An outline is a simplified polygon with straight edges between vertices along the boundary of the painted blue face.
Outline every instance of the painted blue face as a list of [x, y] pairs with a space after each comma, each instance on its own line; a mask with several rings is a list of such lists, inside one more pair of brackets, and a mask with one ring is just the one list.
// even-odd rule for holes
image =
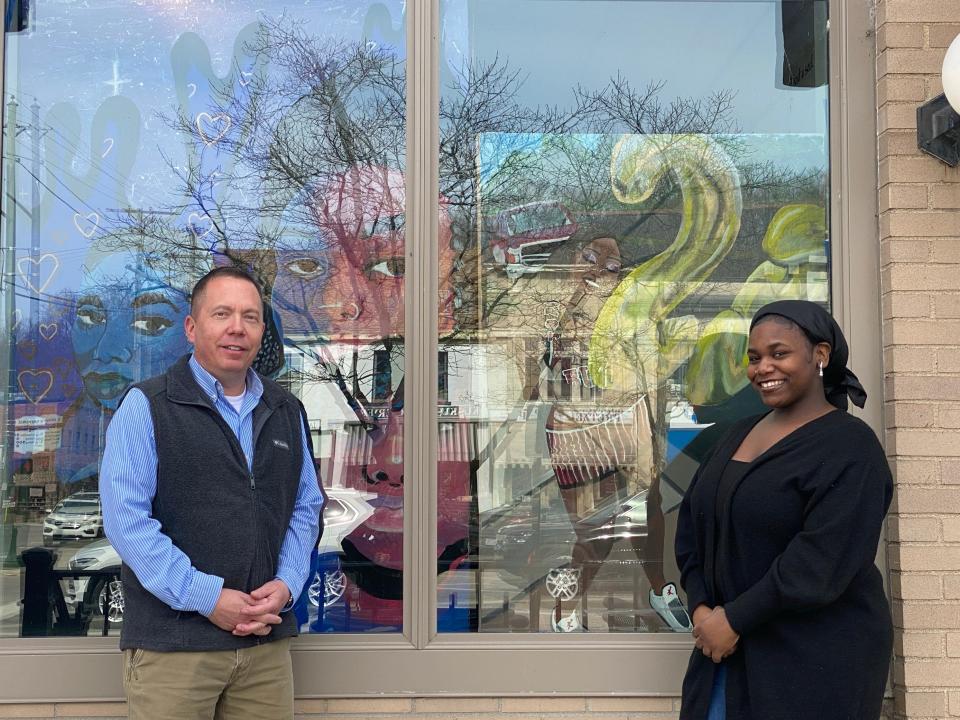
[[87, 275], [79, 293], [72, 329], [72, 341], [77, 368], [82, 377], [85, 393], [95, 403], [110, 411], [116, 410], [124, 391], [129, 385], [162, 372], [176, 359], [190, 349], [183, 331], [183, 322], [190, 309], [184, 292], [172, 288], [134, 256], [126, 253], [107, 257]]

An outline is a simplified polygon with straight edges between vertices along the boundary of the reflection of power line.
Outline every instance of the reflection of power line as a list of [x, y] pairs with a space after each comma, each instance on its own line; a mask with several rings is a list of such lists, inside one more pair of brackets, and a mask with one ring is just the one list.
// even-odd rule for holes
[[[107, 169], [103, 165], [100, 161], [94, 158], [93, 154], [88, 154], [84, 149], [70, 141], [63, 133], [56, 128], [48, 124], [45, 129], [52, 131], [53, 135], [59, 137], [59, 140], [55, 137], [50, 138], [59, 146], [87, 162], [92, 166], [97, 166], [102, 174], [116, 183], [121, 187], [125, 188], [127, 183], [131, 178], [118, 175]], [[160, 205], [162, 203], [156, 198], [151, 198], [142, 193], [144, 199], [148, 200], [150, 204]]]
[[[45, 167], [49, 175], [53, 177], [71, 192], [76, 197], [80, 199], [76, 192], [70, 189], [65, 182], [60, 179], [57, 173], [51, 172], [50, 167]], [[91, 190], [97, 191], [97, 186], [82, 179], [74, 176], [74, 181], [79, 184], [82, 185]], [[24, 155], [15, 155], [16, 161], [23, 166], [23, 161], [27, 159]]]
[[[42, 186], [56, 198], [75, 213], [80, 214], [80, 211], [78, 210], [60, 195], [52, 188], [44, 182], [20, 161], [19, 157], [14, 157], [14, 162], [22, 168], [35, 179], [34, 180]], [[96, 212], [95, 209], [84, 201], [71, 190], [67, 188], [80, 202], [87, 206], [91, 211]]]
[[[36, 300], [40, 303], [47, 305], [69, 308], [73, 307], [73, 301], [67, 300], [60, 296], [45, 294], [36, 294], [32, 292], [26, 292], [27, 288], [18, 285], [14, 282], [12, 284], [15, 289], [13, 293], [15, 297], [32, 300]], [[0, 279], [0, 288], [8, 283]], [[23, 287], [23, 290], [18, 289]]]
[[82, 159], [92, 166], [97, 166], [102, 174], [122, 186], [126, 183], [129, 178], [122, 177], [103, 167], [103, 163], [98, 160], [79, 146], [73, 143], [61, 132], [56, 128], [50, 125], [46, 125], [45, 129], [50, 131], [54, 134], [53, 141], [62, 148], [70, 152], [77, 157]]

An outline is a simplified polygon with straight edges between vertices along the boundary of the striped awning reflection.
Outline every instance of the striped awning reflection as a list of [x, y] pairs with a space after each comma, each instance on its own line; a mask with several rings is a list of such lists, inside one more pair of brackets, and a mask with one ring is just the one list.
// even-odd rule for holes
[[[438, 462], [468, 462], [477, 457], [477, 424], [469, 421], [438, 422]], [[344, 465], [351, 466], [368, 465], [373, 454], [375, 435], [359, 424], [351, 424], [343, 427], [339, 432], [334, 447]], [[402, 456], [402, 447], [390, 449], [392, 455]], [[380, 442], [390, 442], [395, 439], [391, 438]], [[396, 441], [403, 442], [399, 436]]]

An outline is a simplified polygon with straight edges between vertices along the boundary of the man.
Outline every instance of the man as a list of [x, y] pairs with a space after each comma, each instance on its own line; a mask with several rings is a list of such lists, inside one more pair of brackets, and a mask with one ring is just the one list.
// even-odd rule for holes
[[195, 285], [184, 327], [194, 354], [181, 358], [165, 373], [132, 387], [109, 425], [100, 477], [105, 531], [122, 559], [126, 606], [120, 645], [124, 652], [124, 681], [131, 720], [185, 720], [245, 718], [293, 718], [292, 670], [289, 645], [298, 628], [290, 608], [307, 578], [309, 554], [317, 539], [322, 498], [305, 429], [305, 412], [295, 397], [250, 369], [264, 333], [261, 290], [247, 273], [234, 267], [214, 268]]

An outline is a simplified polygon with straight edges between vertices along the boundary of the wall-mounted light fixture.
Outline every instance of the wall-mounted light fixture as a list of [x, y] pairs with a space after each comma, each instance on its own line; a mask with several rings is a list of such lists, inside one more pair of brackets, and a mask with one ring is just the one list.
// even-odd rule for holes
[[917, 137], [919, 149], [954, 167], [960, 163], [960, 115], [957, 111], [960, 107], [960, 35], [958, 35], [949, 46], [943, 62], [941, 75], [944, 92], [917, 108]]

